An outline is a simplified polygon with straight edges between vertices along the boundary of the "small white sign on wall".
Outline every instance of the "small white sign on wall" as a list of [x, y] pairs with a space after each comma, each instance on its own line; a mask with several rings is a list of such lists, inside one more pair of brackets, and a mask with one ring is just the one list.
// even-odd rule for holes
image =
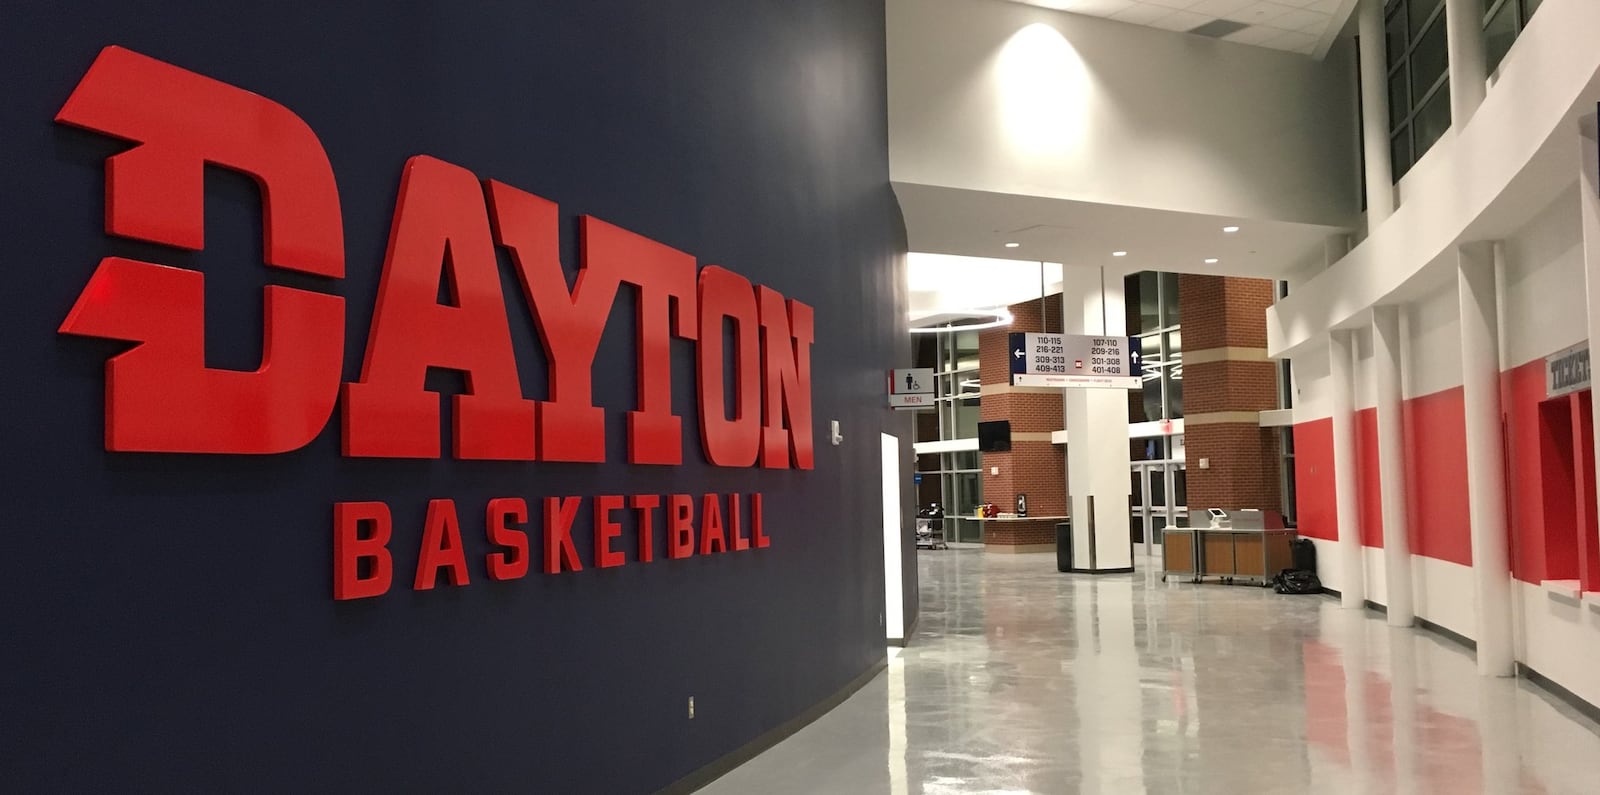
[[936, 381], [933, 368], [892, 369], [889, 375], [889, 405], [894, 408], [909, 408], [932, 407], [935, 402], [935, 387]]

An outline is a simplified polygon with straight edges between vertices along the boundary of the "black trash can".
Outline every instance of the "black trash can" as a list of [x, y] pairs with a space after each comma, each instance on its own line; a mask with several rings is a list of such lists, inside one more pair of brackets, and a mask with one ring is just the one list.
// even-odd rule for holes
[[1056, 552], [1058, 571], [1063, 572], [1070, 572], [1072, 568], [1071, 520], [1055, 524], [1056, 532]]

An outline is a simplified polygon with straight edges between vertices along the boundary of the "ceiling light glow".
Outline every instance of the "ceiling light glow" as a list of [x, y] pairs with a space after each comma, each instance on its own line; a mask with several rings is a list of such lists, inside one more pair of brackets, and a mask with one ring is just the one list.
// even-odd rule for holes
[[1216, 258], [1208, 258], [1204, 260], [1205, 264], [1215, 264], [1220, 261]]
[[1236, 226], [1226, 226], [1221, 230], [1226, 233], [1235, 233], [1239, 231], [1240, 227]]
[[912, 334], [932, 334], [982, 330], [1007, 326], [1011, 324], [1014, 318], [1007, 308], [996, 308], [994, 309], [981, 309], [961, 310], [955, 314], [966, 315], [975, 322], [958, 324], [948, 324], [924, 327], [915, 327], [908, 329]]
[[1111, 253], [1115, 257], [1123, 257], [1127, 256], [1127, 251], [1115, 251]]
[[1008, 242], [1003, 243], [1006, 248], [1016, 248], [1020, 247], [1020, 243], [1016, 242]]

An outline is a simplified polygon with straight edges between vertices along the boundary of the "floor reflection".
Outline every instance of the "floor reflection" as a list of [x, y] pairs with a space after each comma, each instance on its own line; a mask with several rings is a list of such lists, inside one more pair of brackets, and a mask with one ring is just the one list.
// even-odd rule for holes
[[1097, 577], [1056, 573], [1053, 556], [998, 554], [957, 549], [921, 553], [922, 613], [913, 645], [892, 658], [885, 673], [827, 716], [705, 789], [713, 793], [1220, 793], [1291, 792], [1336, 793], [1586, 793], [1600, 791], [1600, 729], [1524, 682], [1479, 678], [1469, 652], [1429, 633], [1391, 628], [1365, 611], [1344, 611], [1330, 598], [1279, 595], [1257, 588], [1162, 583], [1151, 573]]

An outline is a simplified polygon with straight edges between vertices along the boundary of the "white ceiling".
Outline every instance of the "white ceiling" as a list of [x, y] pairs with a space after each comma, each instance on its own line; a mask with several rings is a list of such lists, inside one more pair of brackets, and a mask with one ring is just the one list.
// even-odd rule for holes
[[[1322, 264], [1324, 241], [1347, 230], [1331, 226], [1217, 216], [1126, 206], [957, 189], [897, 182], [893, 186], [903, 209], [911, 251], [979, 258], [967, 279], [956, 278], [956, 262], [947, 261], [924, 274], [929, 284], [912, 284], [914, 314], [1003, 305], [1039, 295], [1038, 262], [1105, 268], [1108, 278], [1145, 270], [1283, 279]], [[1060, 281], [1059, 271], [1052, 268], [1045, 273], [1051, 288]], [[995, 260], [1024, 260], [1012, 269]], [[1240, 226], [1236, 233], [1225, 233], [1223, 227]], [[1021, 244], [1007, 249], [1006, 241]]]
[[1020, 3], [1184, 33], [1219, 20], [1243, 23], [1246, 27], [1219, 37], [1226, 41], [1318, 56], [1327, 49], [1323, 42], [1332, 38], [1347, 18], [1355, 0], [1012, 0]]

